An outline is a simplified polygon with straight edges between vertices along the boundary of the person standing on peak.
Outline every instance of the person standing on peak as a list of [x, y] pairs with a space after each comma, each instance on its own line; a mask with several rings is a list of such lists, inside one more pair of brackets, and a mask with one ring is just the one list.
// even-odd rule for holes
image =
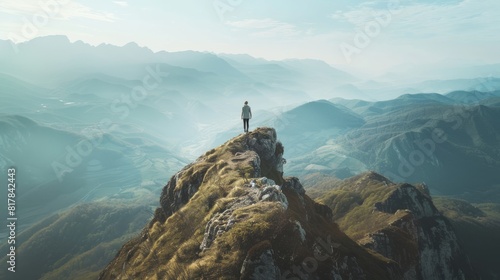
[[251, 109], [249, 105], [248, 107], [248, 101], [245, 101], [244, 104], [245, 104], [242, 108], [241, 119], [243, 119], [244, 132], [248, 132], [249, 126], [249, 119], [253, 118], [252, 117]]

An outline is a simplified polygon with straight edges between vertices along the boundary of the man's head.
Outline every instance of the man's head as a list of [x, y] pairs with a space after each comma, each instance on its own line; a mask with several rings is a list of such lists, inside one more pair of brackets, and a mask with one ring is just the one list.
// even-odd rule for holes
[[248, 103], [248, 101], [245, 101], [244, 104], [247, 105]]

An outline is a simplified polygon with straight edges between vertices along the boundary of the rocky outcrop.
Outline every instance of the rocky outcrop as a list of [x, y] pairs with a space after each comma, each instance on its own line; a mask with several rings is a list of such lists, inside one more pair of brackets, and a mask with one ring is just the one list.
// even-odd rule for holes
[[454, 230], [447, 219], [437, 210], [425, 185], [396, 184], [374, 172], [368, 172], [342, 181], [325, 179], [330, 181], [320, 181], [321, 187], [330, 182], [332, 188], [319, 195], [318, 200], [333, 208], [333, 218], [348, 235], [361, 245], [376, 252], [398, 264], [402, 272], [398, 279], [440, 279], [477, 279], [476, 275], [462, 248]]
[[389, 258], [401, 264], [404, 271], [404, 279], [476, 279], [476, 276], [467, 258], [462, 250], [456, 235], [449, 221], [439, 213], [428, 194], [409, 184], [399, 185], [384, 201], [374, 204], [377, 210], [393, 214], [397, 219], [390, 223], [383, 229], [369, 235], [369, 241], [364, 244], [367, 248], [372, 249]]
[[285, 211], [289, 205], [285, 195], [281, 191], [281, 187], [274, 184], [274, 181], [264, 177], [253, 181], [247, 186], [247, 192], [218, 211], [217, 211], [206, 225], [205, 230], [204, 237], [200, 247], [201, 251], [208, 249], [217, 237], [222, 235], [233, 227], [237, 223], [241, 220], [233, 213], [237, 210], [255, 204], [265, 202], [279, 202]]
[[417, 266], [420, 262], [418, 257], [420, 253], [418, 245], [418, 241], [415, 237], [417, 236], [417, 227], [415, 224], [415, 220], [411, 212], [402, 211], [402, 217], [391, 225], [379, 231], [369, 234], [367, 238], [363, 241], [363, 245], [398, 263], [403, 271], [404, 274], [403, 279], [417, 279]]
[[390, 213], [394, 213], [399, 210], [403, 210], [405, 209], [410, 210], [417, 219], [424, 217], [431, 217], [436, 215], [440, 215], [438, 211], [432, 202], [432, 200], [426, 195], [413, 186], [408, 184], [403, 184], [396, 189], [385, 201], [376, 203], [375, 206], [379, 211]]
[[[160, 204], [164, 214], [168, 217], [187, 203], [192, 196], [197, 192], [199, 187], [201, 184], [208, 169], [208, 165], [200, 170], [193, 171], [193, 164], [187, 166], [179, 172], [174, 175], [163, 189], [160, 199]], [[188, 179], [181, 180], [185, 178]]]
[[281, 279], [281, 273], [279, 269], [274, 260], [275, 258], [271, 243], [268, 241], [263, 241], [250, 249], [243, 263], [241, 270], [241, 279], [267, 280], [268, 279]]
[[172, 177], [163, 189], [160, 199], [160, 206], [155, 212], [155, 216], [138, 237], [131, 240], [125, 244], [115, 258], [100, 275], [100, 279], [389, 279], [398, 279], [402, 274], [398, 265], [392, 261], [370, 252], [346, 236], [332, 220], [332, 211], [326, 206], [318, 203], [309, 198], [299, 180], [293, 177], [284, 178], [282, 170], [284, 148], [277, 139], [275, 130], [270, 128], [260, 128], [250, 133], [241, 135], [206, 153]]
[[[282, 168], [284, 148], [281, 143], [277, 141], [276, 133], [274, 129], [263, 129], [256, 133], [251, 133], [246, 135], [242, 140], [243, 147], [240, 151], [236, 151], [230, 160], [231, 164], [250, 165], [252, 168], [252, 174], [246, 174], [250, 177], [260, 177], [261, 175], [274, 177], [279, 182], [283, 182], [282, 175], [278, 170]], [[190, 164], [174, 175], [163, 189], [160, 198], [160, 204], [166, 216], [170, 216], [188, 202], [191, 197], [197, 192], [208, 171], [212, 166], [213, 157], [209, 157], [216, 151], [214, 150], [197, 159], [194, 163]]]

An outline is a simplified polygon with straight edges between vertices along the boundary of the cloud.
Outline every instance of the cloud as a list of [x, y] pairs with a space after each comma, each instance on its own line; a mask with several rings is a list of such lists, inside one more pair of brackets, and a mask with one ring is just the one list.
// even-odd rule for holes
[[127, 7], [128, 5], [129, 4], [125, 1], [114, 1], [112, 2], [118, 5], [123, 7]]
[[477, 35], [480, 33], [486, 36], [492, 36], [496, 33], [495, 28], [500, 25], [500, 18], [495, 11], [500, 10], [500, 1], [494, 0], [477, 1], [471, 0], [464, 0], [444, 3], [440, 2], [425, 3], [417, 3], [413, 2], [408, 4], [402, 1], [393, 1], [393, 4], [388, 4], [384, 6], [378, 6], [363, 4], [345, 12], [339, 11], [329, 16], [334, 20], [338, 22], [349, 23], [351, 29], [362, 29], [371, 21], [381, 14], [389, 15], [391, 18], [389, 25], [388, 32], [394, 36], [403, 37], [410, 39], [417, 37], [435, 37], [448, 36], [454, 33], [464, 35], [464, 32], [470, 35]]
[[99, 21], [114, 22], [118, 18], [112, 13], [94, 10], [89, 7], [73, 1], [74, 2], [70, 2], [62, 7], [61, 12], [62, 16], [66, 19], [76, 18], [80, 18]]
[[21, 15], [30, 14], [43, 9], [39, 6], [25, 1], [4, 1], [0, 2], [0, 13], [2, 13], [14, 15]]
[[102, 11], [98, 11], [73, 0], [66, 0], [64, 1], [39, 1], [35, 2], [21, 1], [5, 1], [0, 3], [0, 13], [3, 13], [18, 16], [23, 16], [29, 18], [31, 18], [36, 15], [48, 16], [53, 19], [64, 20], [68, 20], [76, 18], [110, 22], [116, 21], [117, 17], [112, 13]]
[[245, 29], [250, 31], [252, 35], [260, 37], [285, 37], [296, 36], [301, 34], [304, 32], [299, 31], [296, 26], [291, 24], [279, 21], [272, 19], [267, 18], [265, 19], [249, 19], [237, 21], [229, 21], [225, 23], [228, 25], [234, 27], [238, 29]]
[[[355, 46], [354, 54], [350, 56], [353, 60], [351, 66], [355, 68], [377, 69], [384, 71], [385, 66], [407, 63], [418, 65], [434, 63], [438, 61], [456, 61], [460, 63], [467, 61], [488, 61], [492, 63], [500, 60], [499, 53], [491, 50], [500, 47], [500, 40], [498, 36], [500, 1], [496, 0], [456, 0], [434, 1], [427, 0], [417, 1], [395, 0], [393, 5], [372, 2], [350, 7], [344, 7], [342, 11], [331, 13], [332, 25], [336, 26], [339, 32], [334, 40], [341, 40], [337, 49], [343, 46]], [[344, 57], [348, 54], [353, 54], [343, 48]]]

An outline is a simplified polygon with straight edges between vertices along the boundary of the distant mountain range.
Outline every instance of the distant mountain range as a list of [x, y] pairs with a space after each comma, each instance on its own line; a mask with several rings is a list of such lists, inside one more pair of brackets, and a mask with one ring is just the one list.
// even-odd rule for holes
[[[357, 98], [368, 100], [376, 100], [393, 98], [404, 93], [433, 92], [445, 93], [455, 90], [467, 90], [490, 91], [500, 89], [500, 81], [498, 77], [497, 65], [474, 66], [476, 76], [458, 79], [436, 80], [403, 83], [395, 79], [382, 79], [378, 82], [372, 81], [368, 82], [318, 60], [304, 59], [292, 59], [280, 61], [270, 61], [243, 54], [218, 54], [189, 51], [175, 52], [154, 52], [147, 48], [139, 46], [135, 43], [130, 43], [121, 47], [107, 44], [92, 46], [81, 41], [71, 42], [64, 36], [49, 36], [36, 38], [27, 42], [15, 44], [9, 41], [0, 40], [0, 73], [8, 74], [34, 84], [50, 88], [57, 88], [66, 83], [88, 76], [98, 74], [111, 76], [129, 80], [142, 80], [147, 65], [159, 64], [166, 68], [171, 75], [180, 75], [174, 79], [169, 80], [172, 84], [183, 85], [182, 90], [191, 95], [196, 93], [205, 95], [222, 94], [226, 97], [239, 97], [252, 96], [255, 101], [261, 101], [258, 97], [270, 99], [274, 103], [266, 105], [276, 106], [280, 102], [298, 101], [303, 102], [312, 99], [339, 97], [352, 99]], [[194, 88], [183, 88], [190, 85], [202, 87]]]
[[[374, 170], [383, 174], [396, 181], [426, 182], [434, 193], [455, 194], [486, 189], [500, 182], [500, 178], [495, 170], [500, 169], [500, 124], [497, 120], [500, 116], [500, 108], [497, 103], [500, 92], [471, 92], [459, 91], [447, 95], [427, 94], [404, 95], [392, 100], [373, 102], [354, 100], [333, 99], [332, 110], [323, 111], [324, 103], [309, 103], [309, 114], [298, 119], [306, 122], [313, 116], [317, 119], [294, 129], [283, 128], [283, 140], [308, 149], [296, 152], [293, 150], [288, 153], [289, 163], [286, 169], [297, 174], [305, 174], [313, 172], [342, 173], [344, 177], [368, 170]], [[320, 118], [332, 126], [327, 129], [318, 126]], [[302, 107], [298, 107], [281, 115], [283, 119]], [[347, 116], [357, 116], [358, 121], [354, 123]], [[331, 133], [334, 127], [343, 133]], [[333, 113], [339, 111], [339, 107], [343, 108], [344, 114]]]
[[336, 69], [323, 62], [311, 60], [264, 61], [253, 58], [234, 55], [219, 55], [191, 51], [177, 52], [167, 52], [163, 51], [155, 53], [134, 43], [121, 47], [103, 44], [95, 47], [79, 41], [72, 43], [65, 36], [47, 36], [16, 45], [17, 54], [9, 41], [0, 41], [1, 58], [0, 73], [7, 74], [35, 84], [53, 88], [86, 76], [100, 74], [131, 80], [142, 79], [146, 73], [145, 68], [153, 63], [162, 65], [162, 70], [173, 76], [168, 82], [168, 86], [180, 85], [184, 95], [188, 94], [192, 98], [206, 96], [209, 101], [216, 95], [222, 95], [227, 98], [233, 96], [241, 98], [250, 95], [263, 98], [271, 93], [276, 96], [272, 100], [277, 100], [285, 95], [290, 99], [304, 100], [310, 97], [307, 93], [321, 85], [330, 87], [355, 80], [355, 78], [344, 72]]
[[[172, 170], [187, 161], [150, 142], [130, 134], [126, 137], [117, 132], [112, 135], [107, 133], [90, 135], [78, 134], [41, 125], [26, 117], [14, 116], [0, 116], [0, 142], [2, 146], [0, 157], [0, 164], [3, 169], [13, 167], [21, 172], [18, 181], [24, 188], [17, 188], [16, 197], [25, 205], [17, 210], [18, 215], [24, 219], [20, 229], [24, 229], [46, 217], [72, 206], [105, 198], [111, 199], [129, 194], [131, 201], [138, 200], [147, 193], [156, 193], [154, 182], [163, 176], [156, 172]], [[142, 192], [135, 189], [142, 186]]]

